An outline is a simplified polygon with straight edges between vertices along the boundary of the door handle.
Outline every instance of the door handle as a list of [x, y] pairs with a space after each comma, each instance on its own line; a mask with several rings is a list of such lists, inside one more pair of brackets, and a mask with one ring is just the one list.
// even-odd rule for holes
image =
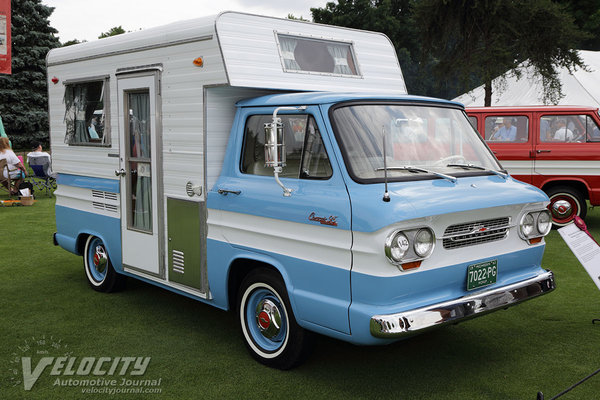
[[126, 175], [126, 171], [122, 168], [119, 170], [115, 170], [115, 176], [119, 176], [124, 177]]
[[219, 189], [218, 192], [219, 194], [224, 195], [232, 194], [237, 195], [241, 194], [241, 191], [239, 190], [235, 190]]
[[536, 150], [536, 153], [540, 154], [541, 153], [549, 153], [552, 151], [550, 150]]

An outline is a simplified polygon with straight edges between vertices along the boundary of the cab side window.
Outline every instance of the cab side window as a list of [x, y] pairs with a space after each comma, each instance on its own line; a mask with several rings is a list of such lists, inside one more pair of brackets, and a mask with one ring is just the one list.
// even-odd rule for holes
[[[286, 165], [279, 177], [310, 179], [329, 179], [332, 175], [332, 168], [316, 123], [313, 117], [309, 115], [280, 115], [283, 124], [286, 153]], [[248, 118], [246, 124], [241, 166], [242, 173], [265, 176], [273, 176], [273, 168], [266, 167], [264, 149], [265, 142], [264, 123], [271, 123], [272, 115], [253, 115]]]
[[529, 140], [528, 130], [529, 122], [529, 118], [525, 116], [511, 116], [504, 115], [500, 116], [488, 116], [485, 120], [485, 137], [486, 141], [499, 142], [518, 142], [523, 143]]
[[547, 115], [540, 118], [540, 141], [545, 142], [575, 143], [596, 142], [600, 142], [600, 129], [594, 120], [589, 115]]

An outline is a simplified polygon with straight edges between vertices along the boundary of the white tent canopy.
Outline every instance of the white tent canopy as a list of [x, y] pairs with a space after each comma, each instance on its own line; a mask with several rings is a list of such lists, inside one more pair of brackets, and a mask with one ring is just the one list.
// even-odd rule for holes
[[[578, 69], [571, 74], [566, 68], [559, 69], [559, 76], [562, 86], [564, 97], [560, 99], [558, 105], [580, 105], [600, 107], [600, 52], [580, 50], [579, 53], [588, 71]], [[497, 78], [492, 83], [492, 106], [511, 106], [544, 105], [542, 97], [543, 90], [540, 78], [530, 73], [525, 68], [519, 80], [510, 71], [505, 74], [506, 81], [505, 85], [501, 85], [501, 79]], [[484, 87], [480, 86], [454, 99], [454, 100], [462, 103], [466, 106], [484, 106]]]

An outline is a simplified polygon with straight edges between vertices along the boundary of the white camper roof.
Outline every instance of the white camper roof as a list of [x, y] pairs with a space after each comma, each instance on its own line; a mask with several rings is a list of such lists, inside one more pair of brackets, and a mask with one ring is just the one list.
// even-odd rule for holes
[[[188, 20], [75, 45], [51, 50], [46, 60], [49, 67], [99, 59], [114, 58], [112, 64], [116, 68], [128, 68], [121, 61], [130, 60], [132, 52], [143, 56], [144, 52], [196, 42], [211, 42], [219, 49], [220, 59], [209, 54], [190, 54], [190, 64], [195, 57], [205, 56], [204, 64], [220, 63], [224, 72], [220, 82], [211, 81], [211, 85], [220, 84], [242, 87], [284, 90], [350, 90], [406, 93], [406, 88], [394, 47], [384, 34], [294, 20], [261, 16], [235, 12], [224, 12], [217, 15]], [[319, 66], [299, 66], [293, 58], [299, 42], [321, 44], [321, 48], [326, 48], [336, 65], [336, 71], [318, 72]], [[128, 58], [118, 57], [128, 53]], [[348, 72], [348, 63], [353, 71]], [[338, 63], [343, 69], [337, 68]]]
[[[600, 52], [579, 50], [579, 54], [584, 62], [588, 67], [588, 71], [578, 69], [571, 74], [566, 68], [559, 69], [559, 76], [562, 86], [562, 90], [565, 96], [559, 101], [558, 105], [580, 105], [600, 107]], [[505, 74], [506, 85], [499, 85], [499, 79], [492, 81], [492, 106], [510, 106], [543, 105], [542, 96], [543, 91], [540, 78], [523, 68], [521, 79], [517, 79], [510, 71]], [[466, 106], [484, 106], [484, 88], [481, 86], [454, 99], [454, 100], [462, 103]]]

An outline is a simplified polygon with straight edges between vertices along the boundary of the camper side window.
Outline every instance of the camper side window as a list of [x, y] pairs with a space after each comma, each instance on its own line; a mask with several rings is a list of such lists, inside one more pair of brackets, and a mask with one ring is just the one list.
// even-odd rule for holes
[[[313, 117], [308, 115], [279, 115], [283, 124], [286, 153], [286, 165], [279, 177], [310, 179], [328, 179], [332, 174], [332, 168], [316, 123]], [[242, 173], [266, 176], [273, 176], [273, 168], [265, 168], [265, 155], [264, 151], [265, 137], [264, 124], [271, 121], [273, 115], [254, 115], [248, 118], [246, 125], [241, 169]]]
[[352, 43], [350, 43], [312, 38], [291, 36], [278, 34], [277, 36], [283, 67], [285, 72], [300, 72], [356, 76], [360, 75], [354, 55]]
[[109, 146], [110, 144], [109, 125], [106, 116], [104, 100], [107, 84], [107, 80], [99, 80], [101, 81], [70, 83], [66, 83], [65, 88], [64, 103], [66, 108], [65, 115], [66, 130], [65, 143], [72, 145]]

